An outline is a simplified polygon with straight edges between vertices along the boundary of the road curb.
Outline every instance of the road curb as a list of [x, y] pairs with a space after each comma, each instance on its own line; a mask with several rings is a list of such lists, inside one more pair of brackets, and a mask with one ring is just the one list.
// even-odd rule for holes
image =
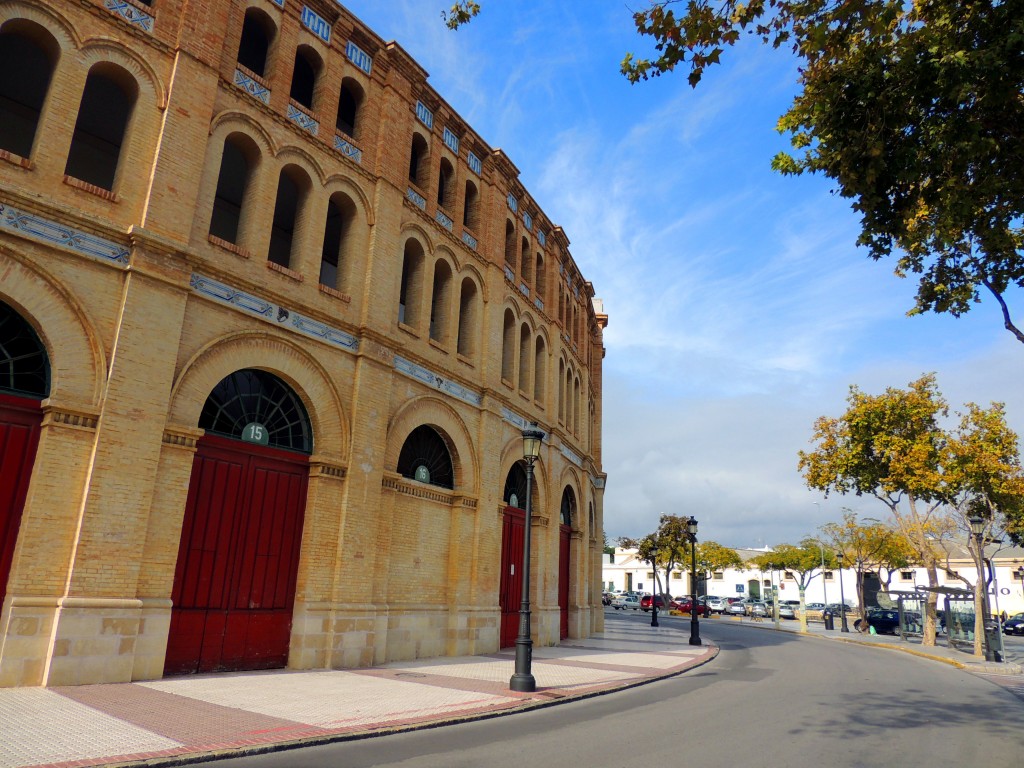
[[166, 768], [210, 762], [218, 760], [251, 756], [342, 742], [362, 740], [400, 733], [426, 730], [464, 723], [491, 719], [597, 697], [676, 677], [710, 662], [718, 656], [720, 647], [708, 644], [704, 654], [671, 671], [621, 683], [611, 683], [607, 687], [576, 693], [561, 694], [540, 692], [533, 694], [544, 698], [524, 698], [521, 704], [513, 704], [503, 708], [439, 718], [435, 720], [368, 729], [364, 731], [321, 735], [272, 743], [208, 750], [163, 757], [105, 763], [102, 768]]

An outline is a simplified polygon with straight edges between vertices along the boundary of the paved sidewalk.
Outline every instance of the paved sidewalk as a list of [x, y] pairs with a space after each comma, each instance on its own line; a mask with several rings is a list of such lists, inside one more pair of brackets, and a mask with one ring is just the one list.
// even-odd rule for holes
[[[481, 656], [400, 662], [367, 669], [336, 671], [275, 671], [192, 676], [148, 682], [49, 688], [0, 689], [0, 768], [118, 765], [170, 766], [199, 761], [213, 756], [267, 751], [289, 744], [315, 744], [370, 733], [384, 733], [492, 716], [604, 693], [679, 674], [713, 659], [719, 653], [715, 645], [689, 646], [689, 619], [667, 618], [658, 630], [645, 622], [608, 620], [605, 633], [553, 648], [534, 648], [533, 671], [539, 690], [529, 695], [507, 690], [515, 663], [513, 651]], [[923, 647], [919, 638], [904, 641], [895, 636], [826, 631], [821, 623], [809, 623], [807, 636], [824, 641], [852, 642], [922, 656], [986, 675], [1021, 675], [1022, 667], [1016, 658], [997, 665], [945, 646]], [[758, 631], [800, 632], [798, 621], [759, 621], [716, 618], [701, 621], [706, 629], [725, 622]]]
[[638, 622], [608, 621], [604, 634], [550, 648], [534, 647], [533, 672], [539, 689], [533, 695], [509, 692], [508, 682], [514, 670], [514, 653], [392, 663], [378, 668], [338, 671], [278, 671], [190, 676], [149, 682], [46, 688], [0, 689], [0, 768], [23, 768], [28, 766], [179, 765], [211, 755], [265, 751], [288, 743], [320, 743], [370, 732], [385, 732], [489, 716], [617, 690], [679, 673], [713, 659], [718, 651], [714, 646], [691, 647], [678, 622], [668, 622], [659, 630]]

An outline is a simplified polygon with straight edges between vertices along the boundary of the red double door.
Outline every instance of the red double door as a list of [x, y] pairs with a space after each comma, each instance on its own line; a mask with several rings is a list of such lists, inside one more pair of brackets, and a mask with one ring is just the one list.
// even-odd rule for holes
[[560, 527], [559, 546], [559, 568], [558, 599], [560, 610], [560, 639], [569, 638], [569, 602], [570, 580], [570, 557], [571, 527], [562, 523]]
[[201, 438], [193, 466], [172, 593], [173, 605], [164, 674], [282, 668], [287, 662], [308, 477], [308, 462], [305, 456], [209, 435]]
[[22, 514], [33, 467], [42, 417], [39, 401], [0, 393], [0, 605], [4, 600]]

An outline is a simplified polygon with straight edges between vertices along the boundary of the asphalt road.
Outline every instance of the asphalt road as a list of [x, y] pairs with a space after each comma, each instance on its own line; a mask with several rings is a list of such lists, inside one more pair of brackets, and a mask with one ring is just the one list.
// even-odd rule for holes
[[[951, 666], [901, 653], [774, 632], [727, 622], [701, 623], [702, 638], [722, 646], [716, 661], [672, 679], [586, 700], [494, 719], [226, 761], [239, 766], [302, 768], [306, 766], [349, 768], [388, 766], [407, 768], [624, 768], [647, 764], [661, 768], [737, 768], [823, 766], [839, 768], [948, 768], [1020, 766], [1024, 748], [1024, 701], [1006, 688]], [[607, 613], [607, 621], [649, 622], [649, 616]], [[689, 634], [689, 621], [677, 621], [680, 633]]]

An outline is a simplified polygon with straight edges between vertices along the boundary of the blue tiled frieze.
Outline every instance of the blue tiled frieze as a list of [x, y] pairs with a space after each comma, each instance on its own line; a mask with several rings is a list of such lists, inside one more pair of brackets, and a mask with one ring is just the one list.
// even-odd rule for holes
[[605, 487], [605, 479], [596, 477], [592, 475], [590, 477], [593, 486], [597, 489], [603, 490]]
[[544, 305], [543, 301], [539, 298], [535, 298], [534, 303], [537, 308], [542, 311], [544, 310]]
[[453, 231], [454, 221], [440, 210], [436, 212], [435, 217], [436, 221], [446, 228], [450, 231]]
[[502, 416], [504, 420], [512, 424], [522, 430], [526, 429], [529, 425], [528, 420], [506, 407], [502, 407]]
[[516, 198], [510, 193], [507, 196], [507, 204], [510, 209], [514, 212], [518, 212], [518, 202]]
[[359, 343], [357, 338], [348, 333], [258, 297], [197, 273], [193, 273], [190, 280], [190, 285], [193, 291], [226, 306], [245, 312], [276, 325], [283, 326], [309, 337], [317, 339], [334, 346], [354, 352], [358, 350]]
[[544, 232], [538, 230], [537, 233], [538, 242], [539, 242], [541, 246], [546, 246], [546, 236]]
[[426, 204], [426, 199], [411, 187], [407, 189], [406, 197], [420, 208], [425, 210]]
[[469, 169], [479, 176], [482, 174], [482, 161], [471, 151], [469, 151], [467, 160], [468, 160]]
[[237, 68], [235, 71], [234, 80], [235, 85], [241, 88], [250, 95], [259, 100], [264, 104], [269, 105], [270, 99], [270, 90], [247, 75]]
[[560, 447], [560, 451], [564, 457], [574, 464], [581, 467], [583, 462], [581, 457], [569, 448], [563, 444]]
[[462, 234], [462, 239], [468, 246], [474, 250], [476, 250], [478, 246], [478, 242], [477, 239], [464, 230]]
[[505, 277], [510, 281], [514, 283], [515, 281], [515, 275], [511, 268], [507, 265], [504, 265], [504, 271]]
[[334, 141], [334, 148], [342, 153], [346, 157], [361, 165], [362, 151], [354, 145], [335, 134]]
[[310, 8], [303, 6], [301, 13], [301, 20], [303, 25], [321, 39], [325, 43], [330, 44], [331, 28], [329, 23]]
[[532, 230], [533, 225], [533, 221], [532, 217], [529, 213], [525, 212], [523, 214], [523, 219], [524, 225], [527, 230]]
[[118, 243], [54, 222], [5, 204], [0, 204], [0, 228], [16, 232], [38, 241], [53, 245], [103, 261], [112, 262], [121, 266], [127, 266], [130, 259], [130, 252], [128, 248]]
[[519, 289], [522, 294], [528, 298], [530, 295], [530, 290], [528, 286], [524, 283], [520, 282]]
[[373, 59], [365, 52], [354, 43], [348, 40], [346, 47], [346, 57], [356, 66], [367, 74], [371, 74]]
[[416, 115], [419, 120], [431, 130], [433, 126], [433, 113], [421, 102], [417, 100], [416, 109]]
[[313, 135], [318, 135], [319, 124], [316, 120], [289, 103], [286, 114], [287, 118]]
[[399, 372], [431, 387], [473, 405], [478, 406], [482, 405], [482, 395], [423, 367], [397, 355], [395, 361], [395, 369]]
[[460, 142], [458, 137], [446, 126], [443, 133], [443, 140], [446, 146], [458, 155]]
[[121, 17], [132, 25], [148, 33], [152, 33], [154, 17], [145, 13], [133, 5], [123, 0], [106, 0], [105, 5], [106, 8]]

